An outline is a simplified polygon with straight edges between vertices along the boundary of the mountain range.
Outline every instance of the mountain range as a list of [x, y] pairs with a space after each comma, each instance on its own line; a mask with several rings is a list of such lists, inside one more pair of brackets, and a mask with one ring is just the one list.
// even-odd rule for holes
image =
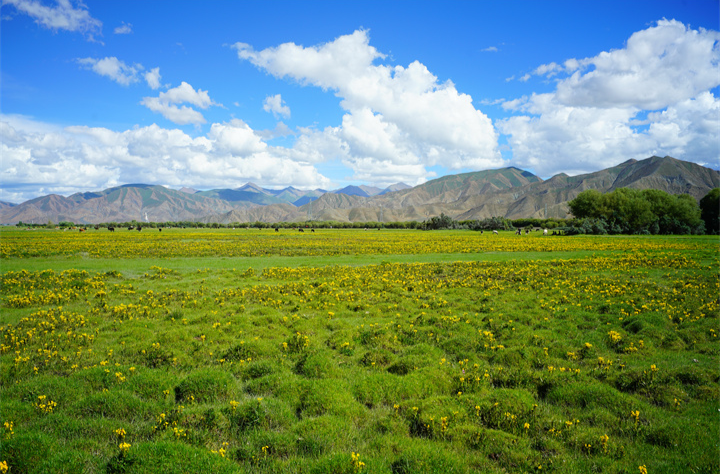
[[279, 190], [266, 189], [250, 183], [238, 188], [200, 191], [190, 188], [175, 190], [157, 185], [129, 184], [96, 192], [74, 194], [68, 197], [51, 194], [16, 205], [0, 201], [0, 224], [14, 224], [20, 221], [39, 223], [69, 221], [81, 224], [138, 221], [168, 222], [191, 221], [228, 223], [237, 222], [296, 222], [309, 220], [355, 222], [422, 221], [444, 213], [458, 220], [480, 219], [495, 216], [518, 218], [568, 217], [567, 203], [587, 188], [607, 192], [623, 187], [662, 190], [672, 194], [688, 194], [700, 200], [711, 189], [720, 186], [720, 172], [697, 164], [666, 157], [654, 156], [643, 160], [629, 160], [616, 166], [595, 172], [571, 177], [562, 173], [545, 180], [529, 172], [514, 167], [449, 175], [412, 187], [399, 183], [384, 189], [367, 186], [351, 186], [333, 191], [317, 190], [305, 191], [290, 187]]

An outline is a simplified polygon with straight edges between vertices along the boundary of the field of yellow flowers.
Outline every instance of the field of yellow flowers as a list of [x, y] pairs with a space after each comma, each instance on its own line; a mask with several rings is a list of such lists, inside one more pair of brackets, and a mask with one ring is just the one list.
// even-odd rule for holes
[[543, 237], [452, 231], [325, 230], [309, 233], [222, 229], [104, 230], [74, 231], [1, 229], [0, 246], [0, 473], [71, 472], [449, 473], [484, 472], [641, 473], [718, 472], [718, 447], [720, 256], [717, 237], [606, 236]]

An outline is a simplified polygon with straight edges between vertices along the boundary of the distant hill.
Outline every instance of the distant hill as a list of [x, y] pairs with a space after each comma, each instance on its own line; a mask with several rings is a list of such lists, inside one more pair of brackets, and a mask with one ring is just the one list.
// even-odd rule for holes
[[323, 190], [317, 190], [305, 191], [290, 187], [278, 190], [266, 189], [252, 183], [248, 183], [241, 187], [233, 189], [215, 189], [204, 191], [198, 191], [197, 194], [227, 201], [232, 202], [235, 207], [251, 207], [255, 205], [265, 205], [286, 203], [290, 203], [294, 204], [296, 201], [305, 197], [315, 198], [327, 192]]
[[659, 189], [672, 194], [688, 194], [700, 200], [710, 189], [720, 186], [720, 172], [692, 163], [671, 158], [654, 156], [644, 160], [629, 160], [611, 168], [576, 176], [561, 173], [545, 181], [527, 171], [512, 167], [445, 176], [414, 187], [399, 183], [383, 190], [367, 186], [351, 186], [332, 192], [322, 190], [304, 191], [291, 187], [279, 190], [265, 189], [251, 183], [236, 189], [217, 189], [190, 193], [190, 187], [180, 191], [144, 184], [130, 184], [90, 193], [77, 193], [70, 196], [48, 195], [16, 205], [0, 205], [0, 223], [13, 224], [19, 221], [38, 223], [68, 221], [84, 224], [105, 222], [150, 221], [252, 222], [296, 222], [310, 219], [358, 222], [371, 221], [422, 221], [442, 213], [459, 220], [479, 219], [494, 216], [512, 218], [535, 217], [568, 217], [567, 202], [588, 188], [608, 192], [623, 187], [642, 189]]
[[366, 190], [359, 186], [350, 185], [338, 190], [332, 192], [335, 194], [342, 194], [351, 196], [369, 197], [371, 195]]
[[201, 196], [232, 202], [236, 207], [250, 207], [254, 205], [263, 205], [284, 203], [284, 201], [270, 194], [258, 192], [251, 188], [244, 187], [236, 189], [216, 189], [205, 191], [200, 191], [195, 194]]
[[299, 207], [310, 202], [315, 200], [319, 198], [316, 197], [304, 196], [292, 203], [294, 206]]
[[392, 192], [399, 191], [411, 188], [412, 187], [404, 183], [396, 183], [396, 184], [389, 186], [383, 190], [379, 193], [380, 195], [385, 194]]

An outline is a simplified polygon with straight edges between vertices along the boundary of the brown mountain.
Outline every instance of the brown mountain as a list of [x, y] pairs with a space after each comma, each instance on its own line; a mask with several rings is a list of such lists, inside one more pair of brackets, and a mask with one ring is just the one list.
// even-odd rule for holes
[[[567, 202], [588, 188], [606, 192], [623, 187], [659, 189], [672, 194], [686, 193], [700, 200], [710, 189], [720, 186], [720, 172], [696, 164], [667, 157], [654, 157], [639, 161], [630, 160], [610, 168], [578, 176], [557, 175], [545, 181], [529, 172], [514, 168], [508, 168], [445, 176], [415, 187], [367, 197], [328, 191], [316, 199], [298, 207], [288, 203], [269, 204], [220, 199], [221, 193], [206, 197], [201, 193], [191, 194], [151, 185], [126, 185], [94, 193], [79, 193], [68, 197], [49, 195], [10, 207], [0, 208], [0, 222], [13, 224], [19, 221], [39, 223], [69, 221], [84, 224], [107, 222], [143, 221], [147, 219], [156, 222], [172, 221], [233, 222], [297, 222], [311, 219], [359, 222], [376, 221], [421, 221], [443, 213], [461, 221], [496, 216], [512, 218], [533, 217], [568, 217]], [[247, 185], [245, 191], [233, 191], [265, 196]]]
[[624, 187], [639, 189], [657, 189], [673, 194], [689, 194], [699, 200], [713, 188], [720, 186], [720, 172], [696, 164], [667, 157], [662, 158], [654, 156], [641, 161], [629, 160], [614, 167], [592, 173], [570, 177], [562, 173], [540, 183], [535, 183], [516, 189], [502, 191], [491, 196], [476, 196], [455, 207], [459, 209], [464, 207], [468, 210], [457, 215], [457, 219], [476, 219], [500, 215], [510, 218], [533, 217], [564, 217], [568, 215], [567, 202], [586, 189], [596, 189], [603, 193]]
[[156, 222], [173, 221], [194, 221], [204, 215], [230, 211], [233, 207], [230, 202], [194, 195], [157, 186], [139, 184], [122, 186], [95, 193], [77, 193], [67, 198], [56, 195], [50, 195], [34, 199], [10, 208], [0, 210], [0, 222], [6, 223], [29, 222], [39, 223], [68, 221], [80, 224], [89, 224], [105, 222], [125, 222], [134, 220], [141, 222], [147, 220]]

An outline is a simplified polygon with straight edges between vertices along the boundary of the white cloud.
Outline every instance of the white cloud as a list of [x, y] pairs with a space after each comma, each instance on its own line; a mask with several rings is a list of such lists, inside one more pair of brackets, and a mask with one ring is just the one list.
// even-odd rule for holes
[[693, 30], [676, 20], [659, 20], [655, 26], [635, 33], [629, 38], [624, 48], [601, 53], [595, 57], [580, 59], [568, 59], [563, 66], [553, 63], [539, 66], [534, 73], [551, 76], [563, 70], [574, 74], [558, 83], [556, 99], [565, 105], [601, 107], [636, 107], [649, 110], [658, 110], [683, 100], [694, 98], [700, 93], [720, 85], [720, 76], [717, 71], [720, 64], [720, 32], [706, 29]]
[[221, 153], [229, 153], [235, 156], [246, 157], [253, 154], [262, 152], [266, 150], [267, 144], [260, 139], [248, 125], [241, 120], [237, 119], [233, 119], [229, 123], [223, 124], [216, 123], [212, 125], [208, 137], [213, 143], [213, 149]]
[[388, 186], [400, 182], [412, 185], [418, 185], [435, 176], [433, 172], [428, 173], [422, 165], [416, 164], [395, 164], [370, 158], [364, 158], [345, 163], [356, 171], [352, 179], [373, 183], [378, 186]]
[[276, 117], [281, 116], [285, 118], [289, 118], [291, 114], [290, 109], [287, 105], [283, 105], [283, 102], [280, 94], [276, 94], [275, 96], [267, 96], [263, 104], [263, 109], [267, 112], [271, 112]]
[[498, 52], [499, 50], [498, 48], [494, 46], [492, 46], [479, 50], [482, 52]]
[[720, 84], [717, 68], [720, 60], [719, 32], [704, 30], [692, 30], [677, 21], [660, 20], [657, 25], [633, 34], [623, 49], [604, 52], [592, 58], [566, 60], [562, 66], [552, 63], [538, 67], [535, 73], [550, 76], [564, 72], [573, 74], [569, 77], [558, 80], [556, 91], [545, 94], [535, 94], [503, 103], [504, 108], [521, 114], [496, 122], [498, 129], [507, 135], [515, 166], [529, 168], [544, 177], [562, 171], [571, 174], [593, 171], [618, 164], [630, 158], [641, 159], [654, 155], [668, 156], [716, 166], [720, 155], [717, 132], [720, 127], [720, 104], [710, 90]]
[[179, 106], [167, 103], [162, 101], [158, 98], [154, 97], [145, 97], [140, 103], [152, 111], [161, 114], [167, 119], [178, 125], [197, 124], [201, 124], [206, 123], [204, 116], [196, 110], [187, 106]]
[[277, 153], [285, 153], [287, 157], [300, 162], [315, 163], [319, 163], [344, 159], [349, 156], [349, 145], [339, 137], [339, 127], [327, 127], [323, 130], [317, 130], [309, 128], [299, 128], [300, 133], [291, 149], [277, 149]]
[[[80, 58], [76, 60], [80, 65], [102, 76], [107, 77], [116, 82], [124, 86], [139, 82], [143, 79], [151, 89], [155, 90], [162, 87], [159, 67], [157, 67], [145, 72], [142, 64], [137, 63], [129, 65], [115, 57], [107, 57], [100, 59], [88, 57], [89, 58]], [[185, 86], [180, 86], [181, 88], [188, 87], [184, 82]]]
[[244, 122], [236, 120], [221, 124], [213, 124], [207, 135], [194, 138], [178, 129], [167, 129], [154, 125], [118, 132], [107, 129], [78, 126], [59, 128], [23, 117], [0, 115], [0, 145], [3, 159], [0, 165], [0, 199], [19, 202], [48, 193], [68, 194], [74, 192], [99, 190], [112, 186], [129, 183], [161, 184], [175, 186], [191, 185], [200, 188], [235, 187], [250, 181], [269, 187], [329, 187], [330, 180], [318, 172], [312, 164], [294, 159], [289, 150], [271, 148]]
[[144, 78], [147, 83], [149, 87], [155, 90], [161, 87], [161, 76], [159, 72], [159, 66], [149, 71], [144, 74]]
[[278, 77], [288, 76], [305, 84], [312, 84], [326, 89], [331, 88], [338, 88], [340, 84], [346, 84], [353, 75], [364, 75], [369, 65], [376, 59], [386, 57], [369, 45], [369, 38], [366, 31], [359, 30], [350, 35], [342, 36], [333, 41], [320, 46], [307, 48], [291, 43], [286, 43], [274, 48], [270, 48], [257, 52], [249, 45], [242, 43], [236, 43], [233, 47], [237, 50], [239, 59], [247, 60]]
[[107, 77], [122, 85], [127, 86], [138, 81], [138, 73], [143, 70], [143, 66], [139, 64], [129, 65], [120, 60], [115, 57], [106, 57], [102, 59], [91, 58], [85, 58], [77, 59], [77, 63], [90, 69], [99, 75]]
[[133, 32], [132, 28], [132, 24], [122, 22], [122, 25], [115, 28], [114, 30], [114, 34], [130, 34]]
[[182, 82], [180, 86], [170, 89], [166, 92], [161, 92], [158, 97], [145, 97], [140, 103], [154, 112], [160, 113], [167, 119], [179, 125], [192, 124], [201, 124], [207, 122], [201, 113], [194, 109], [184, 105], [179, 107], [177, 104], [181, 104], [186, 103], [198, 107], [202, 109], [206, 109], [212, 105], [219, 105], [210, 99], [208, 92], [198, 89], [197, 91], [188, 83]]
[[[533, 71], [533, 74], [538, 75], [545, 75], [551, 77], [555, 75], [564, 68], [561, 66], [553, 62], [548, 64], [542, 65], [537, 68]], [[529, 80], [530, 75], [526, 75], [526, 77], [527, 76]]]
[[14, 6], [17, 11], [26, 14], [34, 19], [36, 23], [46, 28], [54, 30], [64, 30], [88, 34], [88, 38], [92, 39], [94, 34], [101, 34], [102, 26], [102, 22], [92, 17], [84, 4], [78, 1], [75, 6], [70, 0], [56, 0], [56, 6], [52, 7], [47, 6], [36, 0], [3, 0], [3, 5], [8, 4]]
[[[358, 172], [369, 158], [388, 165], [411, 164], [413, 174], [405, 177], [408, 181], [416, 180], [418, 170], [438, 164], [451, 169], [499, 167], [503, 164], [497, 148], [497, 134], [489, 118], [474, 107], [470, 96], [458, 92], [451, 81], [442, 82], [417, 60], [406, 67], [378, 65], [373, 63], [386, 57], [370, 45], [367, 31], [359, 30], [319, 46], [305, 47], [290, 43], [259, 51], [244, 43], [234, 44], [240, 59], [246, 60], [277, 77], [294, 79], [302, 84], [316, 86], [326, 90], [332, 90], [342, 99], [341, 106], [347, 111], [341, 127], [325, 129], [322, 133], [328, 135], [319, 142], [328, 143], [342, 142], [334, 150], [343, 150], [345, 161]], [[317, 141], [317, 134], [313, 133], [312, 140], [301, 137], [298, 141], [301, 148], [306, 147], [310, 141]], [[316, 156], [311, 151], [308, 156]]]
[[717, 169], [720, 164], [720, 141], [717, 134], [720, 129], [720, 99], [709, 92], [703, 92], [695, 98], [682, 101], [661, 112], [656, 112], [649, 114], [648, 118], [651, 122], [647, 133], [660, 149], [672, 156], [685, 157], [695, 157], [692, 161], [696, 161], [706, 166], [710, 166]]

